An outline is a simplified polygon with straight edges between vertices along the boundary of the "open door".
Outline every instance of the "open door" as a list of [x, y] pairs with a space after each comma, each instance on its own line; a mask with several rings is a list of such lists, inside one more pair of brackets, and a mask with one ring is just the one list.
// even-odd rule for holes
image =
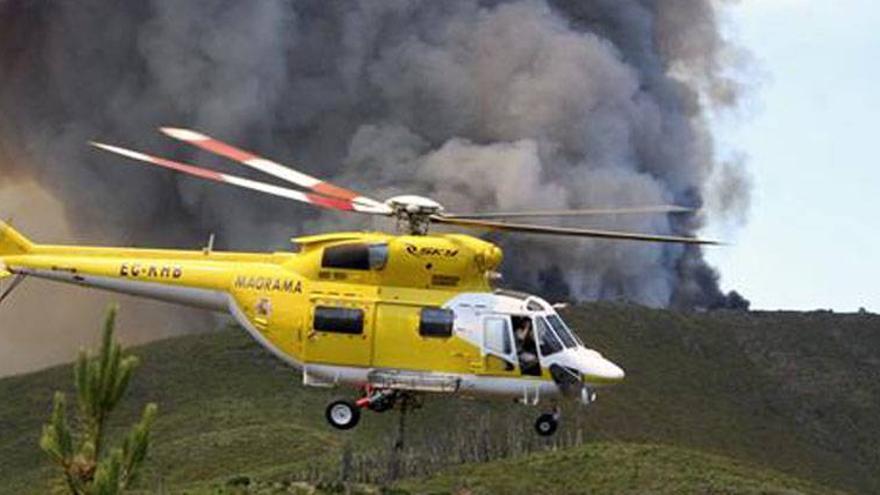
[[517, 367], [512, 335], [510, 317], [506, 315], [497, 314], [484, 316], [482, 320], [483, 333], [481, 350], [483, 362], [483, 372], [488, 374], [518, 376], [519, 372]]

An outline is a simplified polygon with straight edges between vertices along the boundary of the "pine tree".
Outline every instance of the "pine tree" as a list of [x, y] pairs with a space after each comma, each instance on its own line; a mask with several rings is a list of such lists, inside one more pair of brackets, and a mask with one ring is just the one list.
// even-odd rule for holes
[[108, 311], [104, 323], [101, 347], [96, 357], [81, 349], [74, 370], [74, 379], [77, 402], [75, 432], [69, 425], [65, 393], [55, 392], [51, 418], [43, 428], [39, 446], [62, 471], [62, 479], [59, 485], [61, 491], [75, 495], [111, 495], [121, 493], [134, 482], [147, 454], [150, 430], [157, 412], [157, 404], [151, 403], [146, 406], [139, 422], [135, 424], [120, 445], [106, 452], [105, 439], [107, 419], [125, 393], [134, 371], [139, 362], [136, 356], [124, 356], [122, 346], [114, 341], [114, 332], [117, 309], [114, 305]]

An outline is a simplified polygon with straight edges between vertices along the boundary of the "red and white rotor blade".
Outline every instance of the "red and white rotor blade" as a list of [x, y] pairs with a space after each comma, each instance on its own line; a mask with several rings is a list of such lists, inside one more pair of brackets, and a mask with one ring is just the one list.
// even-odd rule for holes
[[332, 184], [236, 147], [199, 132], [187, 129], [168, 127], [161, 127], [160, 131], [173, 138], [193, 145], [207, 151], [224, 157], [288, 182], [310, 190], [322, 195], [365, 205], [378, 206], [382, 203], [353, 191]]
[[388, 207], [380, 204], [381, 208], [358, 204], [348, 200], [295, 190], [266, 183], [218, 172], [208, 169], [170, 160], [115, 146], [96, 142], [89, 142], [95, 147], [136, 160], [204, 179], [215, 181], [257, 191], [276, 196], [335, 210], [350, 211], [372, 214], [388, 215], [389, 211]]

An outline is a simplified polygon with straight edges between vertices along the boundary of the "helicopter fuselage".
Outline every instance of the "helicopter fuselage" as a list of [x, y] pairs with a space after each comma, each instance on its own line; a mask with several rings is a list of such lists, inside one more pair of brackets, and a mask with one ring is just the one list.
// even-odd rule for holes
[[[296, 238], [293, 251], [264, 254], [225, 252], [81, 247], [32, 244], [8, 226], [0, 224], [0, 274], [37, 277], [229, 313], [254, 339], [284, 361], [302, 370], [304, 383], [315, 386], [347, 385], [417, 392], [451, 392], [515, 397], [530, 403], [562, 393], [552, 367], [569, 370], [591, 388], [623, 380], [623, 371], [598, 353], [585, 347], [544, 300], [531, 295], [493, 290], [492, 283], [502, 258], [501, 249], [490, 243], [461, 233], [420, 236], [373, 233], [342, 233]], [[525, 342], [521, 327], [529, 325], [531, 344]], [[589, 403], [593, 393], [585, 388], [580, 399]]]

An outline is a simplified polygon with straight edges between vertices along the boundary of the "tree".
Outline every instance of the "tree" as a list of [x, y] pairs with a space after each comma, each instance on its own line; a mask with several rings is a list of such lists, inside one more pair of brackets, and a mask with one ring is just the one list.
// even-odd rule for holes
[[134, 482], [147, 454], [151, 427], [157, 412], [157, 404], [151, 403], [145, 407], [140, 421], [134, 425], [124, 439], [121, 446], [107, 450], [105, 436], [108, 418], [125, 393], [139, 360], [136, 356], [124, 355], [121, 345], [113, 340], [117, 307], [110, 306], [104, 322], [101, 347], [97, 355], [93, 356], [84, 349], [80, 351], [74, 370], [74, 380], [77, 403], [75, 429], [71, 428], [68, 418], [66, 396], [61, 392], [55, 392], [52, 414], [48, 423], [43, 428], [39, 446], [62, 471], [61, 490], [74, 495], [111, 495], [121, 493]]

